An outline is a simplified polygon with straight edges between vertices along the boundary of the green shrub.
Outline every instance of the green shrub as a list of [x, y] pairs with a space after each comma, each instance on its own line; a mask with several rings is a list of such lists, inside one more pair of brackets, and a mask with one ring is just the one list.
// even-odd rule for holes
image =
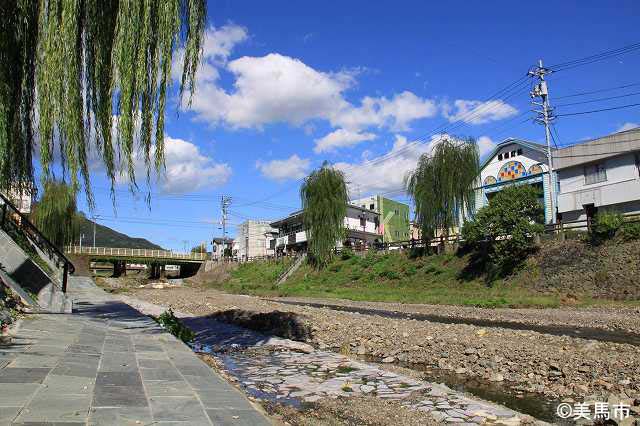
[[183, 342], [188, 343], [195, 339], [195, 333], [190, 329], [183, 324], [175, 315], [171, 308], [169, 310], [164, 312], [157, 318], [157, 322], [170, 332], [172, 334], [183, 341]]
[[627, 222], [622, 224], [622, 225], [616, 234], [616, 238], [618, 238], [623, 241], [640, 240], [640, 222]]
[[391, 270], [384, 270], [380, 272], [379, 271], [378, 276], [382, 278], [386, 278], [391, 280], [395, 280], [400, 279], [400, 278], [399, 274], [395, 271]]
[[355, 255], [353, 251], [349, 248], [343, 248], [340, 254], [340, 258], [345, 261], [350, 259], [354, 257]]
[[534, 236], [543, 232], [543, 207], [539, 200], [539, 191], [534, 187], [527, 185], [514, 185], [506, 188], [497, 193], [487, 206], [481, 208], [472, 220], [465, 223], [462, 229], [465, 247], [471, 251], [474, 259], [473, 263], [479, 272], [485, 273], [489, 281], [508, 275], [521, 265], [535, 246]]
[[612, 213], [605, 212], [596, 214], [590, 230], [591, 238], [594, 243], [600, 243], [606, 240], [613, 238], [624, 223], [624, 219], [622, 215], [617, 213]]

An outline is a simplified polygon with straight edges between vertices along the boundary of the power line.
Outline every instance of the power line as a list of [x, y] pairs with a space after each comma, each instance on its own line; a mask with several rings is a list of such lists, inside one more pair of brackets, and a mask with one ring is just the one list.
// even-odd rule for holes
[[596, 102], [622, 98], [631, 96], [635, 96], [640, 95], [640, 92], [634, 92], [636, 93], [631, 93], [620, 95], [602, 98], [593, 99], [589, 100], [574, 102], [562, 104], [556, 104], [555, 107], [559, 107], [583, 104]]
[[578, 112], [561, 114], [557, 114], [556, 117], [569, 116], [581, 115], [595, 113], [608, 111], [640, 106], [640, 103], [634, 103], [636, 104], [631, 104], [614, 107], [594, 110], [586, 111], [582, 111]]
[[615, 87], [600, 89], [591, 91], [575, 93], [573, 94], [556, 97], [554, 98], [557, 99], [562, 99], [566, 98], [582, 96], [587, 95], [600, 93], [610, 91], [626, 88], [632, 87], [640, 85], [640, 82], [636, 83], [633, 83]]
[[632, 52], [640, 49], [640, 43], [636, 43], [619, 48], [608, 50], [597, 54], [566, 62], [553, 65], [549, 67], [553, 72], [557, 72], [566, 70], [581, 66], [587, 65], [596, 62], [601, 61]]

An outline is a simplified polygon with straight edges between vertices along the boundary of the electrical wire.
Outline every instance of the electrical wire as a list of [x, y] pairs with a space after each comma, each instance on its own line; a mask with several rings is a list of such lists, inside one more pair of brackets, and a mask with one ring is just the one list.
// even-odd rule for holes
[[624, 98], [627, 97], [640, 95], [640, 92], [633, 92], [635, 93], [631, 93], [620, 95], [602, 98], [593, 99], [589, 100], [574, 102], [562, 104], [557, 104], [553, 106], [555, 107], [561, 107], [574, 105], [590, 103], [609, 100], [614, 99]]
[[558, 114], [554, 117], [572, 116], [588, 114], [608, 111], [640, 106], [640, 103], [634, 103], [636, 104], [631, 104], [614, 107], [594, 110], [587, 111], [583, 111], [571, 113]]
[[632, 87], [640, 85], [640, 82], [636, 83], [633, 83], [614, 87], [595, 90], [591, 91], [575, 93], [570, 95], [558, 96], [554, 97], [554, 99], [561, 99], [575, 97], [583, 96], [587, 95], [594, 94], [626, 88]]
[[614, 49], [609, 50], [596, 54], [574, 60], [552, 65], [548, 67], [551, 71], [556, 72], [564, 71], [570, 69], [605, 60], [639, 50], [640, 48], [640, 43], [633, 43], [633, 44]]

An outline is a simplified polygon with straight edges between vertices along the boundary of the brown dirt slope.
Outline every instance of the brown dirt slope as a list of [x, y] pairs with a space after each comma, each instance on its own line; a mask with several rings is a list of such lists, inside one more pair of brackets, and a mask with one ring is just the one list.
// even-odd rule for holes
[[517, 277], [524, 285], [545, 293], [552, 292], [570, 295], [587, 295], [597, 298], [604, 298], [618, 300], [629, 300], [640, 299], [640, 241], [620, 242], [616, 241], [597, 246], [581, 240], [568, 240], [563, 242], [557, 241], [549, 241], [542, 244], [541, 249], [527, 261], [527, 269]]

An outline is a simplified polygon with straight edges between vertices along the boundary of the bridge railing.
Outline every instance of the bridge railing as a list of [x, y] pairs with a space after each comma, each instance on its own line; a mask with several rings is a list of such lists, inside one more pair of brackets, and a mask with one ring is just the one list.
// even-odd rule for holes
[[65, 252], [71, 254], [81, 254], [105, 256], [124, 257], [157, 258], [161, 258], [181, 260], [193, 260], [195, 261], [207, 259], [207, 253], [196, 253], [192, 252], [184, 253], [167, 250], [144, 249], [130, 248], [115, 248], [109, 247], [75, 246], [65, 246]]

